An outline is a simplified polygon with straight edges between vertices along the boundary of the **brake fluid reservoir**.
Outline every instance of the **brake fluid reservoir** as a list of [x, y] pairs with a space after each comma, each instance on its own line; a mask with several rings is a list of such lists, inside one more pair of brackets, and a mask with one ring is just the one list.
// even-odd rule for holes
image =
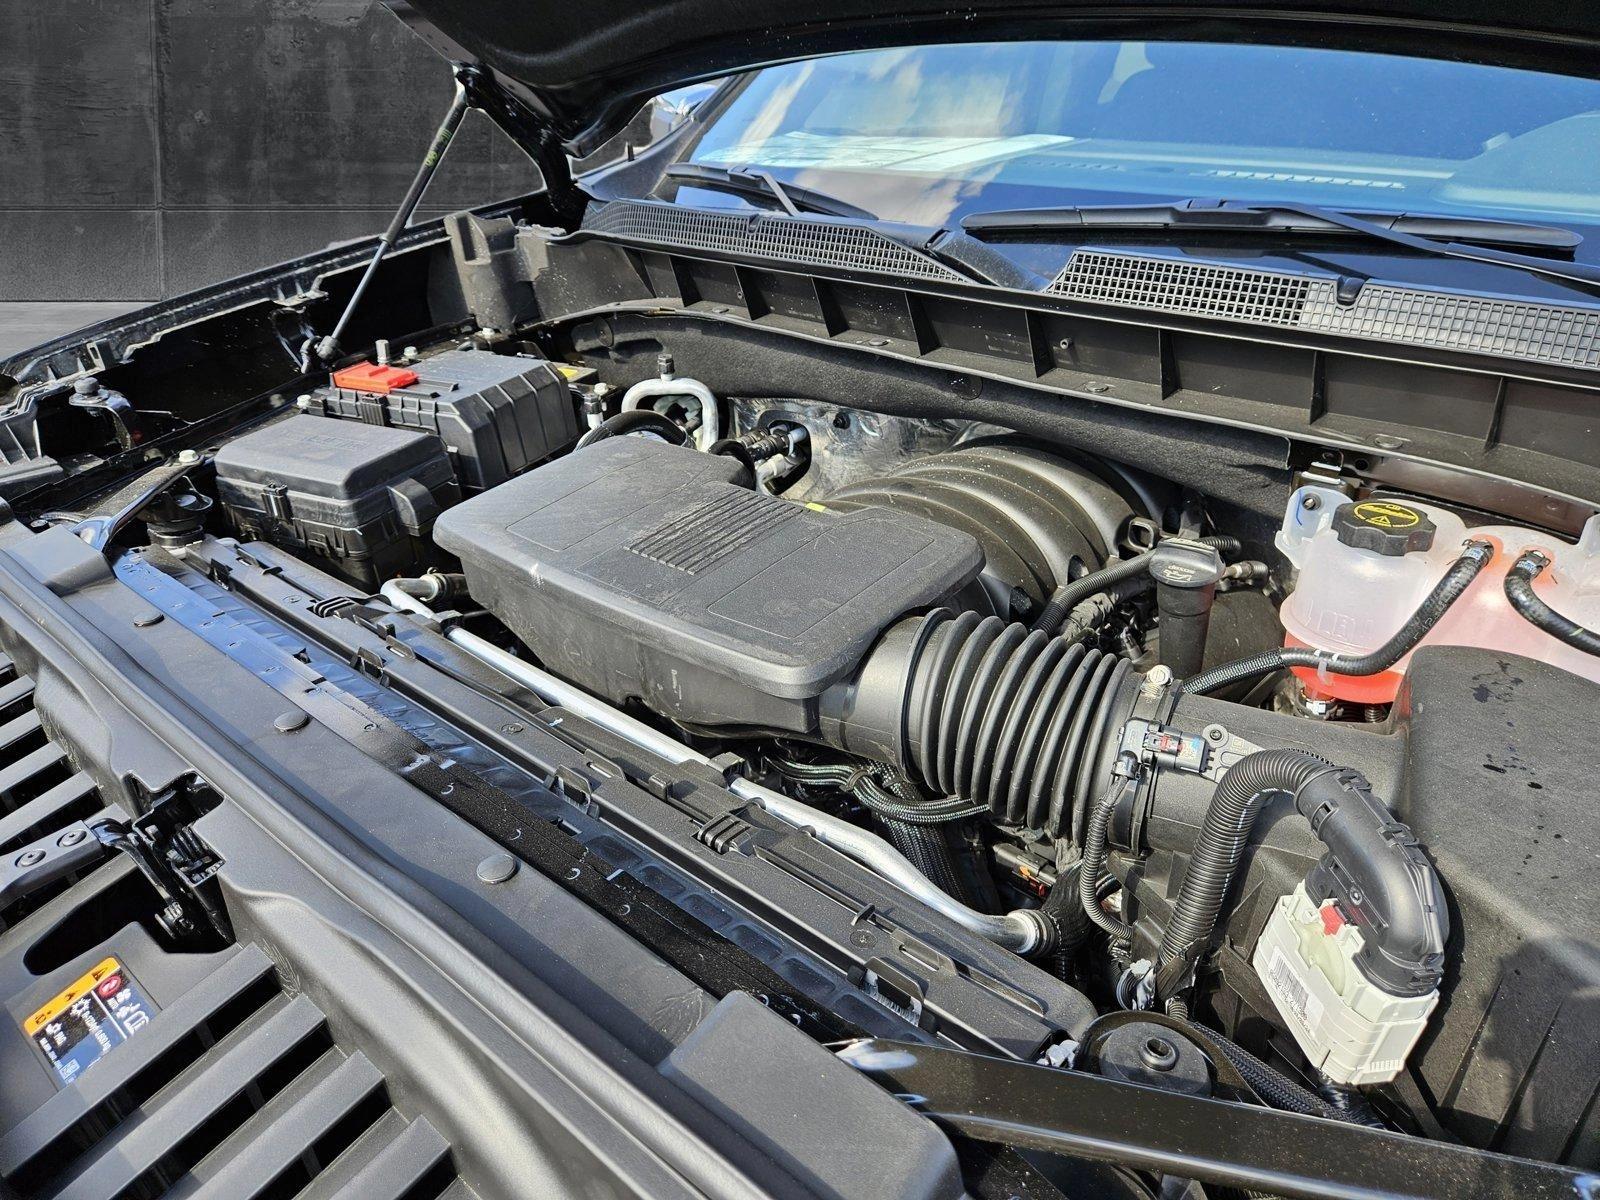
[[[1469, 533], [1462, 519], [1445, 509], [1407, 500], [1376, 499], [1353, 502], [1334, 489], [1304, 486], [1291, 497], [1276, 544], [1300, 573], [1295, 587], [1280, 610], [1287, 643], [1347, 655], [1363, 655], [1378, 649], [1407, 621], [1458, 556]], [[1600, 660], [1566, 645], [1531, 625], [1513, 611], [1502, 592], [1506, 572], [1521, 551], [1537, 547], [1551, 557], [1552, 564], [1534, 585], [1544, 600], [1574, 620], [1593, 629], [1600, 618], [1600, 517], [1590, 522], [1577, 546], [1533, 530], [1512, 526], [1474, 527], [1469, 534], [1496, 545], [1494, 558], [1420, 644], [1464, 645], [1504, 651], [1544, 661], [1600, 681]], [[1344, 676], [1319, 668], [1294, 668], [1312, 695], [1359, 703], [1387, 703], [1394, 700], [1410, 656], [1375, 677]]]

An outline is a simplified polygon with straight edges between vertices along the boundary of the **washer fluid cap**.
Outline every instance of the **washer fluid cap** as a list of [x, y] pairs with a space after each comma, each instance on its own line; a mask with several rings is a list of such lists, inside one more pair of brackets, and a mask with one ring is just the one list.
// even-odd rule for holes
[[1391, 557], [1399, 557], [1412, 552], [1432, 549], [1438, 528], [1425, 512], [1408, 504], [1387, 500], [1369, 500], [1341, 504], [1332, 516], [1331, 527], [1340, 543]]

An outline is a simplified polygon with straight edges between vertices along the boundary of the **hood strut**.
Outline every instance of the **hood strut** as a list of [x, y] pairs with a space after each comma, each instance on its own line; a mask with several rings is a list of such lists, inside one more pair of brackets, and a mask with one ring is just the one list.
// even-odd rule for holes
[[331, 363], [340, 353], [339, 340], [382, 261], [409, 222], [448, 148], [450, 142], [472, 103], [469, 86], [474, 69], [460, 65], [456, 69], [456, 90], [452, 102], [434, 136], [412, 182], [376, 248], [332, 332], [314, 344], [308, 337], [302, 352], [302, 371], [310, 371], [312, 355], [325, 364]]

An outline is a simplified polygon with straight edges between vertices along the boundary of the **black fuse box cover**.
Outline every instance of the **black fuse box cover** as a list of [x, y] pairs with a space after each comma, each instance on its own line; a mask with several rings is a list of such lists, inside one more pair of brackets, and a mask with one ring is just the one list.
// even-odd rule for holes
[[357, 425], [309, 415], [297, 415], [262, 428], [224, 445], [215, 458], [219, 499], [243, 537], [254, 537], [304, 553], [343, 578], [374, 588], [396, 573], [410, 573], [418, 560], [431, 563], [433, 556], [427, 537], [439, 512], [459, 500], [459, 489], [442, 443], [432, 435], [386, 427]]
[[972, 536], [913, 515], [868, 506], [841, 513], [785, 500], [737, 486], [738, 461], [636, 436], [601, 441], [460, 504], [437, 522], [435, 541], [461, 559], [473, 597], [505, 622], [552, 670], [616, 701], [639, 696], [653, 709], [686, 721], [793, 729], [806, 726], [805, 704], [849, 672], [886, 627], [905, 612], [936, 602], [976, 577], [983, 553]]
[[414, 383], [382, 393], [335, 386], [313, 393], [313, 406], [328, 415], [435, 434], [445, 443], [460, 485], [470, 493], [490, 488], [572, 444], [581, 433], [576, 404], [560, 368], [542, 359], [480, 351], [449, 350], [406, 365], [419, 376]]

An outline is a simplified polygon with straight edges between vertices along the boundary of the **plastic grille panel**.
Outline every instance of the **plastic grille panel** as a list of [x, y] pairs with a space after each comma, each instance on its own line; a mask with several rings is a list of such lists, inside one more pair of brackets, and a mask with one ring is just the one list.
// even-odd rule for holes
[[1217, 317], [1288, 326], [1296, 325], [1305, 307], [1313, 280], [1283, 273], [1220, 267], [1172, 259], [1077, 251], [1048, 290], [1064, 296], [1101, 303], [1152, 308], [1189, 315]]
[[1395, 343], [1403, 343], [1582, 368], [1600, 369], [1600, 308], [1572, 307], [1416, 289], [1381, 283], [1365, 284], [1353, 304], [1339, 303], [1334, 279], [1158, 257], [1080, 250], [1075, 253], [1047, 291], [1074, 299]]
[[753, 256], [815, 267], [863, 270], [924, 279], [962, 281], [962, 275], [866, 226], [822, 217], [793, 217], [783, 214], [753, 213], [723, 213], [681, 208], [670, 204], [638, 201], [614, 201], [592, 208], [583, 225], [586, 232], [683, 248]]

